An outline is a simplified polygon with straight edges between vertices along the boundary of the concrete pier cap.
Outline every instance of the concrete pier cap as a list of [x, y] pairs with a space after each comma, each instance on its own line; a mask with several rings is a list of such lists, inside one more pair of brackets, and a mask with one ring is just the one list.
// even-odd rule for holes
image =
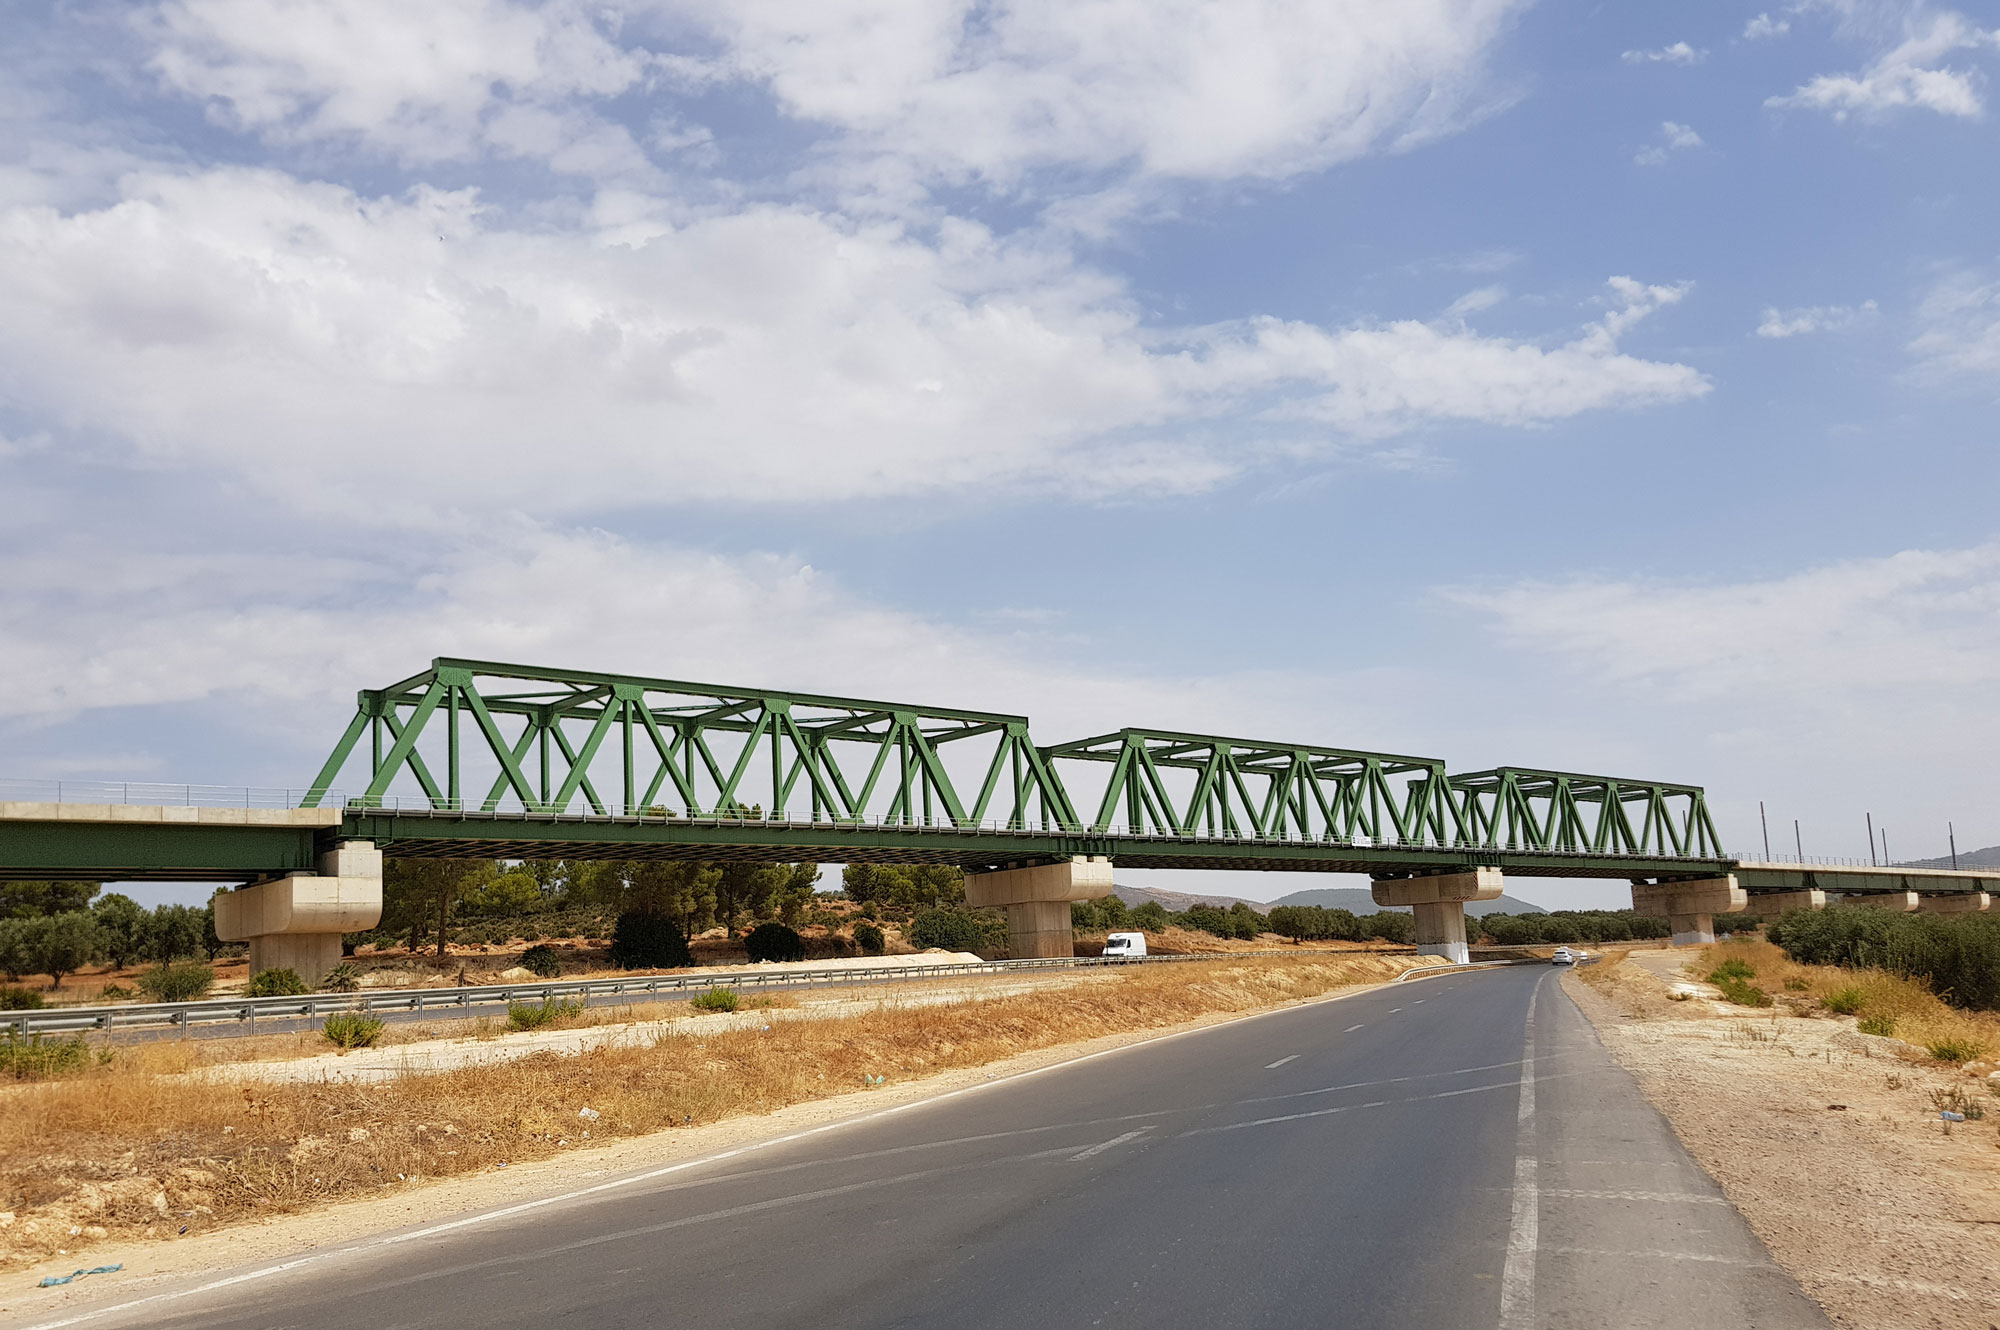
[[1923, 898], [1916, 891], [1891, 891], [1868, 893], [1851, 893], [1840, 896], [1836, 903], [1841, 906], [1884, 909], [1896, 912], [1916, 912], [1921, 906]]
[[341, 960], [341, 934], [372, 928], [380, 921], [383, 905], [383, 856], [371, 841], [347, 841], [320, 855], [317, 874], [301, 874], [250, 884], [214, 897], [215, 931], [221, 940], [250, 942], [250, 973], [283, 968], [293, 969], [308, 985], [317, 986]]
[[1370, 891], [1378, 907], [1409, 907], [1414, 911], [1416, 948], [1419, 955], [1441, 955], [1460, 965], [1470, 960], [1464, 917], [1465, 902], [1497, 899], [1504, 891], [1504, 876], [1499, 868], [1479, 867], [1464, 871], [1414, 878], [1376, 879]]
[[972, 906], [1005, 908], [1008, 920], [1010, 953], [1017, 959], [1073, 956], [1074, 940], [1069, 907], [1072, 902], [1098, 899], [1113, 892], [1113, 866], [1109, 858], [1077, 856], [1065, 861], [1005, 866], [989, 871], [967, 873], [966, 882], [967, 903]]
[[1991, 909], [1991, 894], [1979, 891], [1962, 892], [1921, 895], [1918, 908], [1919, 912], [1946, 914], [1986, 912]]
[[1749, 896], [1747, 910], [1751, 914], [1761, 916], [1775, 916], [1794, 909], [1824, 909], [1827, 904], [1827, 893], [1817, 887], [1797, 891], [1756, 893]]
[[1749, 898], [1733, 874], [1723, 877], [1655, 882], [1636, 881], [1632, 883], [1633, 907], [1638, 914], [1668, 917], [1674, 946], [1712, 943], [1715, 939], [1713, 915], [1739, 913], [1747, 908]]

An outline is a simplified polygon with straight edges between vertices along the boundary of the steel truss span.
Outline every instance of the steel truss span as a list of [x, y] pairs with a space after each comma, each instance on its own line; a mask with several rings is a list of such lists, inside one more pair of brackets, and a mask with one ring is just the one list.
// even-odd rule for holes
[[1038, 744], [1021, 715], [441, 658], [430, 669], [385, 688], [361, 691], [356, 713], [300, 805], [343, 807], [343, 834], [375, 837], [404, 854], [743, 857], [997, 863], [1058, 854], [1111, 854], [1123, 865], [1373, 872], [1377, 875], [1506, 860], [1537, 874], [1641, 877], [1687, 873], [1727, 862], [1699, 786], [1510, 767], [1453, 776], [1442, 760], [1312, 744], [1256, 741], [1159, 729], [1129, 729], [1069, 742]]

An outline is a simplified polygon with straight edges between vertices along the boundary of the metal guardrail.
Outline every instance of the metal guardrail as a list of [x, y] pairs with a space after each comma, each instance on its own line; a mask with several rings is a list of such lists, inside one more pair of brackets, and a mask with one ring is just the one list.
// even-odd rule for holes
[[189, 1002], [55, 1008], [0, 1013], [0, 1034], [30, 1035], [105, 1032], [138, 1027], [175, 1027], [240, 1022], [253, 1034], [257, 1019], [312, 1019], [341, 1012], [434, 1012], [442, 1014], [518, 1002], [624, 995], [685, 995], [720, 987], [742, 990], [795, 989], [854, 982], [892, 982], [1050, 969], [1099, 967], [1139, 963], [1228, 959], [1289, 952], [1230, 952], [1148, 956], [1142, 960], [1094, 957], [1049, 958], [924, 965], [806, 970], [771, 969], [698, 974], [633, 975], [612, 979], [553, 980], [495, 985], [269, 997], [229, 997]]

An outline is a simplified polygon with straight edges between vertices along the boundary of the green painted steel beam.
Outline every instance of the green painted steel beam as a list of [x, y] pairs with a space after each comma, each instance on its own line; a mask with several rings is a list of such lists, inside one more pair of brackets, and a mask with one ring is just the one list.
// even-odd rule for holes
[[17, 880], [174, 881], [242, 882], [315, 868], [322, 831], [306, 827], [168, 825], [132, 822], [56, 822], [0, 820], [0, 878]]
[[1793, 892], [1816, 888], [1830, 893], [1865, 894], [1917, 892], [1928, 894], [1955, 894], [1977, 892], [2000, 893], [2000, 870], [1985, 872], [1973, 870], [1901, 870], [1891, 867], [1880, 868], [1762, 865], [1739, 865], [1732, 870], [1740, 886], [1754, 896], [1761, 892]]

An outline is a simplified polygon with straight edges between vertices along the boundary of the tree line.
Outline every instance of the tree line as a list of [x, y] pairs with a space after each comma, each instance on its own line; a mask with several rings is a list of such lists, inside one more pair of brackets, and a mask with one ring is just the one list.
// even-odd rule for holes
[[204, 956], [212, 961], [230, 946], [215, 935], [212, 907], [168, 904], [148, 910], [120, 892], [99, 896], [102, 884], [86, 882], [0, 882], [0, 970], [11, 984], [26, 975], [49, 974], [52, 988], [59, 988], [64, 977], [87, 965], [108, 959], [119, 968], [141, 960], [162, 964]]

